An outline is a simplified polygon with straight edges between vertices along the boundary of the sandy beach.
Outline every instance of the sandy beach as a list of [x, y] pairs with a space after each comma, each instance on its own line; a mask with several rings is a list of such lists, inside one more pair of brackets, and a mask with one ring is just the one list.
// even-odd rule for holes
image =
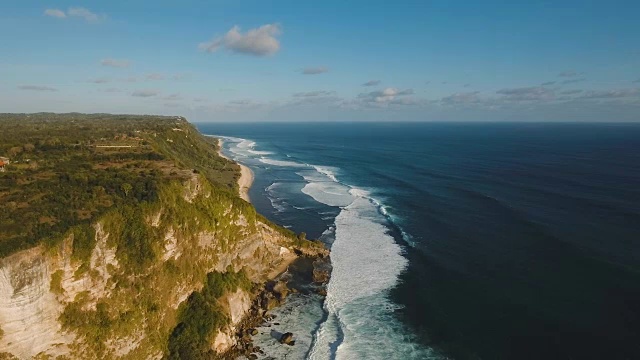
[[[254, 180], [254, 175], [250, 168], [237, 162], [241, 169], [241, 175], [238, 180], [239, 190], [239, 195], [244, 201], [250, 202], [249, 194], [248, 193], [251, 187]], [[229, 160], [234, 161], [226, 156], [222, 153], [223, 140], [219, 138], [218, 140], [219, 150], [219, 155]]]

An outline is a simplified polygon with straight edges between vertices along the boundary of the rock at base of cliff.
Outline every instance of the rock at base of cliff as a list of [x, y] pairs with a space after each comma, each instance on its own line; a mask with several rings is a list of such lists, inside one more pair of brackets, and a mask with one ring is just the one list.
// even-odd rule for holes
[[285, 332], [280, 338], [279, 342], [282, 344], [284, 344], [292, 346], [296, 343], [295, 342], [293, 339], [293, 334], [290, 332]]

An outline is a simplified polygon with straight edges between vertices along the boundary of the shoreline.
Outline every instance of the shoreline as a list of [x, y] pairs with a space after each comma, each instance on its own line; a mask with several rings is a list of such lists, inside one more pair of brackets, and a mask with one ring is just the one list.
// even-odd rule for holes
[[[278, 321], [274, 322], [276, 315], [271, 313], [286, 305], [289, 293], [315, 294], [321, 298], [320, 303], [324, 304], [326, 289], [331, 273], [329, 251], [324, 245], [321, 249], [313, 248], [307, 249], [294, 246], [290, 252], [281, 255], [283, 260], [267, 274], [267, 279], [258, 289], [254, 289], [254, 297], [250, 307], [236, 327], [233, 335], [234, 343], [230, 349], [218, 355], [224, 359], [230, 359], [243, 358], [254, 359], [260, 356], [267, 356], [268, 352], [253, 342], [260, 341], [255, 336], [263, 336], [268, 334], [269, 342], [276, 344], [287, 352], [292, 350], [298, 336], [304, 337], [304, 333], [296, 330], [295, 327], [286, 327]], [[223, 138], [218, 138], [218, 155], [240, 166], [240, 177], [237, 181], [239, 187], [238, 191], [241, 198], [250, 203], [249, 192], [255, 178], [253, 171], [247, 166], [224, 155], [222, 151], [224, 142]], [[281, 331], [275, 331], [273, 327], [279, 327]]]
[[[255, 336], [268, 334], [269, 342], [285, 349], [291, 350], [299, 336], [305, 336], [300, 332], [292, 333], [293, 329], [281, 323], [280, 317], [273, 313], [285, 306], [291, 294], [301, 294], [306, 297], [315, 294], [320, 295], [323, 304], [326, 296], [326, 287], [330, 278], [331, 269], [329, 257], [324, 254], [302, 254], [288, 261], [286, 269], [275, 276], [269, 275], [269, 280], [262, 284], [256, 292], [250, 308], [239, 323], [235, 331], [235, 344], [228, 350], [220, 355], [222, 359], [235, 359], [244, 357], [250, 359], [255, 359], [258, 354], [269, 359], [269, 350], [254, 343], [258, 341]], [[282, 337], [286, 334], [290, 334], [291, 338], [285, 342]]]
[[254, 174], [252, 170], [248, 167], [226, 156], [222, 153], [223, 145], [223, 140], [220, 138], [218, 138], [218, 144], [219, 148], [218, 152], [219, 156], [236, 163], [240, 166], [240, 177], [237, 182], [239, 187], [239, 196], [244, 200], [251, 203], [249, 195], [249, 191], [254, 181]]

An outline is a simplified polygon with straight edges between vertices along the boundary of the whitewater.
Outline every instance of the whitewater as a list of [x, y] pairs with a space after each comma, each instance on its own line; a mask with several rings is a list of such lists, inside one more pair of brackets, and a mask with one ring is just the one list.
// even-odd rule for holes
[[[419, 344], [396, 318], [394, 312], [400, 308], [388, 299], [388, 293], [397, 284], [399, 275], [408, 266], [402, 249], [391, 234], [391, 228], [399, 229], [406, 240], [409, 236], [393, 222], [393, 216], [385, 205], [372, 195], [372, 189], [361, 189], [339, 181], [340, 173], [349, 170], [327, 165], [316, 165], [298, 161], [285, 154], [257, 150], [255, 141], [232, 137], [224, 137], [226, 149], [234, 160], [249, 166], [275, 167], [289, 169], [305, 181], [302, 189], [287, 182], [276, 180], [264, 188], [264, 192], [276, 211], [284, 212], [287, 206], [287, 194], [303, 193], [319, 203], [339, 209], [338, 215], [328, 213], [321, 216], [334, 216], [333, 225], [326, 229], [321, 239], [331, 245], [332, 275], [327, 287], [327, 294], [324, 304], [322, 320], [314, 327], [312, 319], [318, 319], [320, 299], [298, 295], [290, 297], [283, 306], [275, 312], [280, 320], [296, 333], [300, 349], [284, 353], [282, 347], [269, 335], [262, 335], [255, 339], [265, 351], [265, 356], [318, 359], [421, 359], [440, 358], [433, 350]], [[268, 334], [269, 330], [265, 328], [260, 334]], [[312, 332], [304, 331], [311, 326]]]

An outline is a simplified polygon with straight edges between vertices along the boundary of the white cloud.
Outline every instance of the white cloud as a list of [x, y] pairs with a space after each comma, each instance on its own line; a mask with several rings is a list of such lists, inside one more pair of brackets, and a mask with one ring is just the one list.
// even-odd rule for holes
[[328, 106], [332, 104], [336, 104], [344, 100], [336, 95], [336, 91], [332, 91], [316, 90], [318, 91], [302, 92], [294, 93], [292, 101], [291, 101], [286, 104], [293, 106], [320, 105], [324, 106]]
[[457, 105], [474, 104], [480, 102], [479, 94], [478, 90], [473, 92], [455, 93], [451, 95], [441, 98], [441, 102], [448, 105]]
[[295, 93], [294, 92], [293, 97], [312, 97], [327, 96], [334, 95], [337, 93], [334, 91], [327, 91], [317, 90], [319, 91], [301, 92]]
[[66, 16], [65, 12], [61, 10], [57, 9], [46, 9], [43, 13], [47, 16], [59, 18], [65, 18]]
[[383, 90], [360, 94], [358, 98], [366, 102], [373, 103], [391, 103], [399, 96], [409, 95], [414, 94], [413, 89], [409, 89], [401, 90], [394, 88], [389, 87]]
[[137, 97], [153, 97], [158, 95], [159, 93], [159, 91], [152, 89], [147, 89], [143, 90], [137, 90], [132, 93], [132, 96]]
[[280, 44], [277, 37], [281, 35], [282, 31], [279, 24], [267, 24], [258, 28], [252, 29], [243, 34], [239, 26], [232, 27], [224, 36], [216, 38], [208, 42], [199, 43], [199, 49], [211, 53], [223, 48], [235, 53], [245, 54], [257, 56], [262, 56], [271, 55], [277, 52], [280, 48]]
[[550, 100], [554, 98], [554, 91], [548, 88], [544, 87], [535, 86], [533, 87], [509, 88], [501, 89], [496, 92], [497, 94], [504, 95], [504, 99], [509, 100], [519, 101], [524, 100]]
[[588, 91], [579, 98], [590, 99], [602, 99], [621, 98], [635, 96], [640, 95], [640, 89], [621, 89], [617, 90], [595, 91]]
[[389, 102], [390, 104], [397, 105], [402, 105], [409, 106], [418, 105], [422, 103], [413, 99], [407, 98], [397, 98]]
[[102, 21], [107, 17], [104, 15], [100, 15], [96, 14], [85, 8], [81, 7], [73, 7], [68, 9], [67, 14], [71, 17], [79, 17], [83, 18], [86, 22], [91, 23], [97, 23]]
[[302, 74], [309, 75], [313, 75], [325, 73], [329, 71], [330, 70], [326, 67], [310, 67], [302, 69]]
[[362, 86], [368, 87], [373, 86], [379, 85], [382, 82], [379, 80], [371, 80], [362, 84]]
[[106, 19], [106, 15], [100, 15], [93, 12], [85, 8], [81, 7], [69, 7], [66, 13], [62, 10], [58, 9], [47, 9], [44, 11], [44, 15], [58, 18], [77, 17], [82, 18], [88, 23], [98, 23]]
[[57, 89], [48, 86], [32, 85], [21, 85], [17, 87], [22, 90], [41, 91], [57, 91]]
[[125, 68], [130, 66], [130, 61], [128, 60], [122, 59], [118, 59], [109, 58], [101, 60], [101, 64], [104, 66], [121, 68]]

